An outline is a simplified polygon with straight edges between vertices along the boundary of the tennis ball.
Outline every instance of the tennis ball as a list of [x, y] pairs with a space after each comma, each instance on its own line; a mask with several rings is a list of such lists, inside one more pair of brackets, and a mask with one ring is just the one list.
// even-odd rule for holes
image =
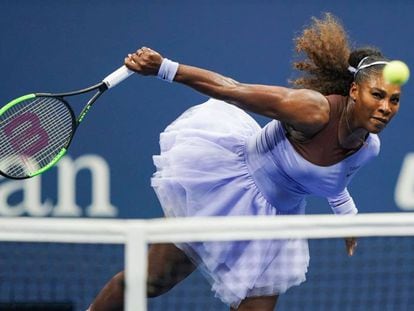
[[392, 84], [401, 85], [405, 84], [408, 80], [410, 75], [410, 71], [408, 67], [404, 62], [398, 60], [395, 60], [391, 61], [384, 67], [383, 72], [383, 76], [384, 78], [387, 82]]

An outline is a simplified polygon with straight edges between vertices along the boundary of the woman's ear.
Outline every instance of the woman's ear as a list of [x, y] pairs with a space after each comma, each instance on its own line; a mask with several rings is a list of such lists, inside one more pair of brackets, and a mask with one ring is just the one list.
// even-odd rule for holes
[[358, 85], [354, 82], [352, 82], [349, 92], [349, 94], [350, 98], [354, 101], [356, 101], [358, 90]]

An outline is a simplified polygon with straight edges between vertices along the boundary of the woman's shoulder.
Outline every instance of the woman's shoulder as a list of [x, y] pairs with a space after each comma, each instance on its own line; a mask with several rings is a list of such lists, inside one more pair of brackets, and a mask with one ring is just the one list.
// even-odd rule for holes
[[337, 94], [331, 94], [325, 96], [328, 101], [329, 105], [331, 110], [341, 110], [341, 108], [345, 107], [346, 104], [348, 99], [348, 96], [345, 96]]
[[328, 94], [330, 95], [325, 95], [325, 96], [328, 100], [329, 101], [335, 101], [346, 102], [346, 101], [348, 97], [349, 96], [346, 96], [338, 94]]

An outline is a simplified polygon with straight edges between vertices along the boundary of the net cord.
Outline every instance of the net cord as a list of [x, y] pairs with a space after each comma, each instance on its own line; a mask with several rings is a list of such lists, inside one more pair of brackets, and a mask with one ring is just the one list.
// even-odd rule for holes
[[118, 219], [114, 220], [96, 219], [16, 218], [0, 218], [0, 241], [87, 243], [106, 243], [125, 244], [125, 264], [126, 278], [125, 311], [146, 310], [147, 249], [148, 243], [240, 240], [288, 238], [330, 238], [353, 237], [394, 236], [414, 236], [414, 213], [379, 213], [377, 214], [362, 214], [351, 216], [325, 215], [276, 216], [238, 217], [209, 217], [136, 220]]
[[414, 213], [371, 213], [373, 214], [343, 215], [292, 215], [283, 216], [279, 215], [274, 217], [264, 216], [204, 217], [180, 218], [166, 218], [141, 220], [121, 219], [87, 219], [25, 218], [13, 217], [0, 219], [0, 240], [7, 241], [34, 241], [93, 243], [125, 243], [128, 232], [137, 228], [146, 233], [146, 243], [213, 241], [236, 240], [274, 239], [281, 238], [338, 238], [348, 236], [366, 237], [371, 236], [409, 236], [414, 235]]

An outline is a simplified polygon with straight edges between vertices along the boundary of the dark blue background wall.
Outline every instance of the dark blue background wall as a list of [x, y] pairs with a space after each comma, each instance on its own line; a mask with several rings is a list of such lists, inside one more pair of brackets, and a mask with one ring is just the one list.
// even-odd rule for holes
[[[121, 65], [126, 54], [144, 45], [154, 48], [170, 59], [211, 69], [244, 82], [285, 85], [292, 74], [293, 39], [313, 16], [320, 16], [323, 11], [332, 12], [342, 20], [356, 45], [374, 45], [380, 47], [391, 58], [404, 60], [414, 68], [413, 44], [414, 30], [414, 3], [408, 0], [321, 1], [219, 0], [142, 1], [136, 0], [78, 0], [66, 1], [0, 0], [0, 101], [1, 105], [20, 95], [33, 92], [57, 92], [80, 88], [96, 82]], [[42, 176], [25, 182], [16, 182], [0, 178], [0, 216], [60, 216], [146, 218], [161, 216], [162, 212], [149, 183], [150, 177], [154, 170], [151, 157], [158, 152], [158, 133], [186, 108], [204, 101], [205, 97], [180, 85], [171, 85], [154, 78], [133, 76], [104, 96], [96, 105], [80, 128], [67, 157], [54, 169]], [[402, 171], [403, 160], [414, 150], [414, 128], [413, 84], [409, 83], [404, 89], [400, 113], [386, 131], [381, 134], [382, 148], [380, 157], [364, 168], [354, 180], [351, 189], [361, 212], [391, 212], [414, 209], [414, 168], [408, 160]], [[122, 260], [113, 260], [119, 265], [111, 270], [103, 261], [94, 289], [85, 290], [79, 309], [85, 308], [105, 279], [122, 266]], [[323, 199], [311, 198], [308, 213], [330, 213], [329, 207]], [[64, 291], [71, 299], [79, 295]], [[14, 256], [7, 263], [19, 262]], [[319, 275], [316, 264], [312, 273]], [[267, 121], [256, 116], [262, 125]], [[85, 275], [88, 284], [93, 276]], [[8, 269], [2, 261], [2, 272]], [[400, 177], [402, 181], [397, 190], [397, 182]], [[82, 106], [78, 100], [75, 105]]]
[[[270, 1], [224, 0], [138, 1], [126, 0], [18, 1], [2, 0], [0, 4], [0, 68], [2, 75], [0, 87], [0, 102], [4, 104], [18, 95], [39, 91], [63, 91], [80, 88], [96, 82], [122, 64], [125, 55], [143, 45], [156, 49], [168, 58], [214, 70], [244, 82], [285, 85], [292, 74], [293, 39], [309, 21], [311, 16], [321, 16], [321, 12], [328, 11], [338, 16], [349, 31], [351, 41], [359, 45], [374, 45], [382, 48], [386, 55], [414, 64], [411, 39], [414, 31], [412, 15], [414, 4], [409, 1], [348, 1], [327, 4], [323, 1]], [[148, 182], [154, 168], [150, 157], [158, 152], [158, 133], [185, 109], [203, 101], [205, 97], [180, 85], [170, 85], [156, 79], [134, 76], [101, 98], [77, 133], [69, 154], [75, 160], [83, 155], [92, 154], [101, 157], [108, 163], [110, 171], [110, 200], [117, 213], [101, 212], [102, 216], [133, 217], [153, 217], [162, 215], [156, 198]], [[400, 114], [381, 136], [383, 142], [381, 156], [361, 172], [355, 179], [351, 188], [361, 211], [397, 211], [394, 192], [403, 159], [408, 152], [414, 150], [412, 117], [414, 110], [411, 100], [413, 89], [409, 83], [405, 88]], [[2, 190], [10, 181], [0, 180], [0, 194], [8, 203], [0, 212], [5, 215], [65, 215], [65, 211], [53, 213], [53, 206], [57, 205], [58, 169], [41, 176], [42, 205], [46, 200], [52, 207], [36, 213], [30, 210], [30, 198], [23, 203], [24, 191]], [[91, 200], [91, 174], [85, 169], [78, 174], [76, 186], [76, 200], [82, 216], [96, 216], [100, 213], [89, 213], [86, 209]], [[312, 199], [308, 212], [330, 212], [324, 200]], [[258, 118], [262, 124], [267, 120]]]

